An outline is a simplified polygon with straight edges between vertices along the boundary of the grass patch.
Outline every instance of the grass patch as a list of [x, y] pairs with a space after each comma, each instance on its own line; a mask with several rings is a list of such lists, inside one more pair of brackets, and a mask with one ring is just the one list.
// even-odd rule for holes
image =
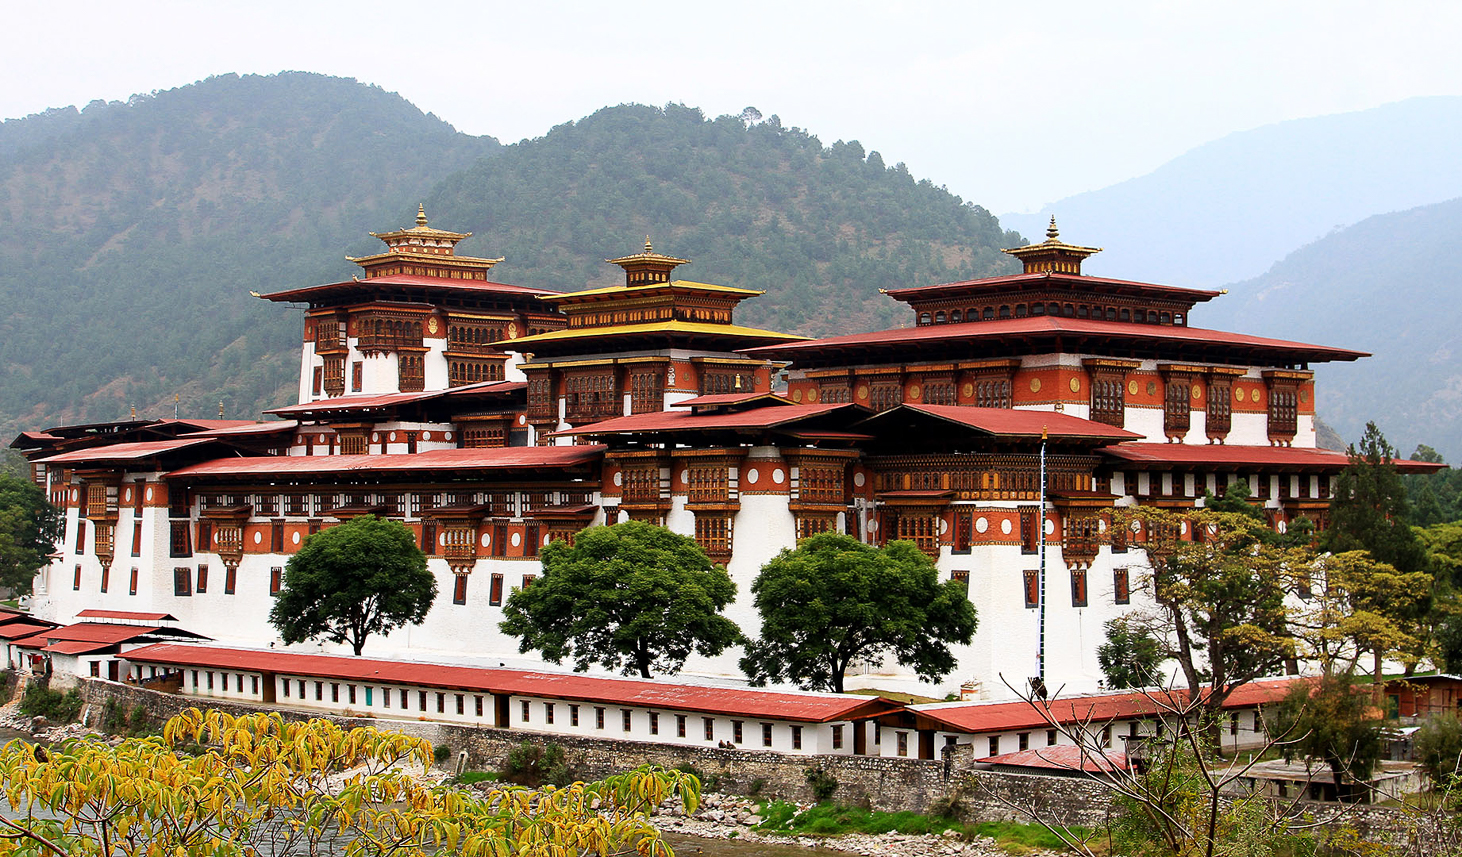
[[[912, 812], [883, 812], [825, 802], [799, 813], [795, 804], [774, 800], [761, 806], [759, 814], [764, 818], [758, 829], [802, 835], [833, 836], [850, 833], [920, 835], [941, 833], [952, 829], [968, 840], [978, 836], [992, 838], [1006, 853], [1021, 854], [1037, 849], [1064, 851], [1067, 846], [1045, 826], [1007, 822], [967, 824], [955, 818], [931, 816]], [[1071, 834], [1078, 837], [1090, 833], [1082, 828], [1071, 828]]]
[[498, 781], [498, 773], [490, 771], [465, 771], [450, 781], [459, 785], [471, 785], [475, 783], [486, 781]]

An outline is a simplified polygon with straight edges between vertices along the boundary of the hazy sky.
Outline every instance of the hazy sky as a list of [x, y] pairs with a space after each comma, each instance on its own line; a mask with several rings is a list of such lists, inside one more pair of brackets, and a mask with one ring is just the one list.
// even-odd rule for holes
[[107, 2], [7, 3], [0, 116], [11, 118], [55, 107], [179, 86], [212, 74], [305, 70], [357, 78], [396, 92], [465, 131], [513, 142], [612, 104], [682, 102], [718, 116], [751, 105], [831, 141], [852, 138], [994, 212], [1021, 210], [1145, 173], [1190, 148], [1228, 133], [1286, 119], [1360, 109], [1419, 95], [1462, 94], [1462, 2], [1212, 1], [1200, 2], [799, 3], [472, 2]]

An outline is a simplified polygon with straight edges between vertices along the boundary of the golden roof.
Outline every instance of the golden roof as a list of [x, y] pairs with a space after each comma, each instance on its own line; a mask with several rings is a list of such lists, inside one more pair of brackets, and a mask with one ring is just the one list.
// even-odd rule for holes
[[460, 233], [432, 228], [428, 226], [428, 219], [424, 211], [424, 204], [420, 204], [415, 221], [416, 225], [411, 228], [382, 233], [368, 233], [371, 235], [389, 243], [390, 238], [433, 238], [455, 242], [470, 237], [472, 233]]
[[501, 340], [495, 345], [517, 351], [528, 350], [520, 346], [618, 335], [655, 333], [680, 333], [696, 335], [742, 336], [752, 338], [786, 341], [803, 340], [807, 337], [742, 326], [672, 320], [597, 327], [567, 328], [512, 340]]
[[1044, 255], [1054, 253], [1082, 258], [1100, 252], [1102, 248], [1073, 245], [1064, 242], [1059, 239], [1059, 233], [1054, 214], [1046, 231], [1047, 239], [1043, 242], [1015, 248], [1005, 249], [1001, 251], [1021, 259], [1027, 256]]
[[673, 266], [690, 263], [690, 260], [664, 255], [654, 251], [650, 239], [647, 234], [643, 252], [632, 255], [606, 260], [609, 263], [623, 266], [627, 264], [642, 264], [647, 262]]
[[744, 298], [758, 296], [766, 293], [761, 290], [754, 290], [680, 280], [636, 285], [619, 285], [559, 294], [552, 297], [556, 301], [562, 302], [582, 298], [609, 296], [634, 296], [657, 290], [678, 290], [684, 292], [704, 292]]

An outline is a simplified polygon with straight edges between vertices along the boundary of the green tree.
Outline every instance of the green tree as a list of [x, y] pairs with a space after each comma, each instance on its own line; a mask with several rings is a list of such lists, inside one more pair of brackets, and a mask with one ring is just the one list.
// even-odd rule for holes
[[1355, 550], [1367, 550], [1377, 559], [1405, 574], [1422, 569], [1425, 562], [1425, 551], [1410, 526], [1409, 505], [1405, 489], [1394, 463], [1395, 452], [1374, 422], [1368, 423], [1358, 450], [1354, 445], [1348, 450], [1350, 464], [1338, 477], [1330, 511], [1330, 525], [1322, 535], [1321, 548], [1336, 553]]
[[504, 608], [503, 632], [520, 638], [520, 652], [539, 650], [544, 658], [556, 664], [570, 658], [579, 672], [593, 664], [650, 679], [652, 672], [676, 674], [692, 652], [714, 657], [741, 639], [738, 626], [718, 613], [735, 598], [736, 587], [723, 567], [715, 565], [692, 539], [643, 522], [632, 521], [580, 531], [572, 545], [557, 540], [541, 551], [542, 576], [525, 589], [514, 589]]
[[896, 541], [877, 549], [844, 534], [822, 533], [804, 540], [794, 549], [785, 549], [763, 567], [752, 588], [762, 623], [760, 639], [748, 643], [740, 665], [755, 687], [771, 681], [788, 681], [805, 688], [842, 692], [844, 672], [855, 658], [877, 658], [889, 655], [927, 681], [936, 681], [955, 669], [956, 662], [948, 644], [970, 642], [976, 627], [976, 615], [963, 584], [953, 580], [940, 584], [934, 563], [910, 541]]
[[1382, 757], [1384, 749], [1379, 712], [1371, 705], [1369, 694], [1357, 687], [1348, 675], [1328, 674], [1313, 682], [1297, 682], [1282, 702], [1265, 713], [1266, 726], [1270, 734], [1282, 736], [1286, 753], [1300, 753], [1322, 761], [1331, 769], [1337, 800], [1357, 799], [1365, 791], [1363, 786]]
[[1097, 649], [1098, 662], [1109, 688], [1120, 689], [1151, 687], [1159, 683], [1158, 669], [1165, 658], [1160, 644], [1140, 622], [1134, 622], [1125, 617], [1116, 617], [1105, 624], [1106, 641]]
[[36, 570], [47, 563], [46, 557], [52, 550], [62, 531], [63, 521], [60, 511], [51, 505], [40, 488], [28, 479], [17, 478], [0, 472], [0, 586], [19, 594], [29, 594]]
[[1164, 658], [1176, 660], [1194, 700], [1200, 700], [1206, 728], [1216, 743], [1223, 703], [1236, 688], [1255, 679], [1280, 672], [1295, 652], [1285, 602], [1294, 569], [1310, 559], [1305, 551], [1275, 545], [1263, 520], [1241, 513], [1194, 510], [1182, 513], [1149, 507], [1133, 507], [1119, 515], [1118, 522], [1141, 521], [1141, 546], [1148, 555], [1154, 610], [1130, 614], [1131, 627], [1159, 641]]
[[1430, 777], [1434, 789], [1454, 787], [1462, 775], [1462, 722], [1455, 713], [1447, 712], [1427, 717], [1414, 736], [1415, 757]]
[[399, 523], [364, 515], [312, 535], [287, 564], [282, 587], [270, 613], [270, 621], [288, 644], [319, 637], [338, 643], [348, 642], [358, 657], [369, 634], [387, 632], [404, 625], [421, 623], [430, 609], [438, 588], [410, 529]]

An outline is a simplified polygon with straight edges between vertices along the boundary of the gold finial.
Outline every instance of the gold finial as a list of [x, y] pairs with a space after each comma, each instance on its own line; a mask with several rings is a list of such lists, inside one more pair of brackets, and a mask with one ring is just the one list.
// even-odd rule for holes
[[219, 419], [223, 419], [225, 414], [224, 407], [224, 402], [220, 399], [218, 413]]
[[418, 227], [425, 227], [428, 223], [428, 219], [424, 211], [424, 203], [419, 203], [419, 207], [415, 222]]
[[647, 234], [644, 247], [644, 252], [648, 254], [653, 252], [650, 236], [651, 235]]
[[130, 413], [130, 418], [134, 420], [136, 419], [137, 415], [135, 404], [131, 406]]
[[1058, 240], [1059, 233], [1054, 215], [1052, 215], [1049, 226], [1046, 231], [1047, 239], [1053, 242]]

